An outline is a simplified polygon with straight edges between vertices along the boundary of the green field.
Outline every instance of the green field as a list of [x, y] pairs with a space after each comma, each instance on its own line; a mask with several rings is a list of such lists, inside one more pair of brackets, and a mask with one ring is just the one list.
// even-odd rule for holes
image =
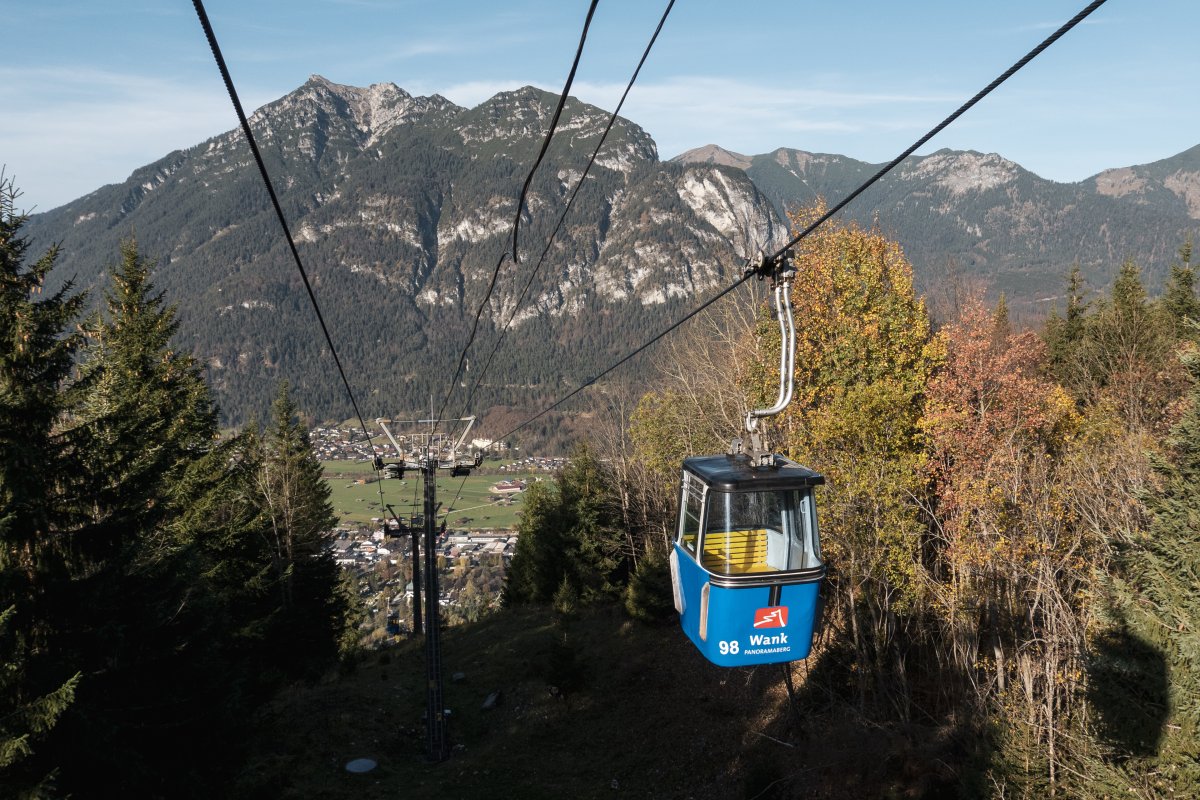
[[[369, 523], [372, 517], [386, 517], [387, 513], [380, 503], [380, 487], [383, 491], [384, 503], [392, 505], [400, 519], [422, 512], [423, 494], [420, 474], [409, 472], [403, 480], [392, 479], [361, 484], [354, 481], [373, 479], [375, 474], [367, 462], [325, 461], [323, 465], [326, 480], [331, 489], [331, 502], [340, 521], [352, 523]], [[453, 478], [441, 474], [437, 481], [437, 501], [442, 504], [441, 516], [448, 512], [448, 525], [452, 528], [474, 530], [493, 528], [514, 529], [522, 503], [521, 495], [510, 496], [511, 505], [501, 505], [493, 500], [488, 488], [502, 480], [535, 478], [534, 474], [501, 474]]]

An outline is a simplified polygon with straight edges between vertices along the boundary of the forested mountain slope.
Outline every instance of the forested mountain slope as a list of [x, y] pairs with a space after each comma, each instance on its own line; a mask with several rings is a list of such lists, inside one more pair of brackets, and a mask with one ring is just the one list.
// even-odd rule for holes
[[[391, 83], [349, 88], [315, 76], [295, 91], [257, 111], [251, 121], [335, 341], [367, 415], [409, 414], [442, 396], [497, 263], [508, 246], [519, 190], [543, 137], [557, 98], [532, 87], [500, 94], [470, 110], [439, 97], [414, 97]], [[503, 261], [460, 392], [447, 413], [506, 408], [521, 417], [587, 380], [739, 275], [745, 254], [786, 240], [785, 212], [823, 197], [833, 203], [878, 168], [849, 158], [786, 149], [748, 158], [710, 146], [661, 163], [653, 140], [633, 122], [619, 119], [523, 301], [525, 286], [609, 116], [603, 110], [570, 100], [546, 160], [534, 177], [520, 228], [520, 264]], [[234, 130], [140, 168], [129, 179], [32, 218], [28, 229], [36, 247], [62, 243], [59, 276], [72, 276], [81, 289], [97, 286], [121, 239], [136, 235], [141, 252], [159, 262], [155, 282], [180, 309], [181, 343], [203, 360], [228, 424], [263, 415], [277, 379], [289, 378], [300, 406], [327, 418], [346, 418], [351, 411], [242, 134]], [[1008, 298], [1016, 314], [1044, 313], [1060, 294], [1067, 269], [1078, 261], [1090, 286], [1102, 288], [1127, 256], [1143, 265], [1151, 288], [1159, 284], [1172, 254], [1200, 217], [1200, 148], [1155, 164], [1106, 172], [1078, 185], [1048, 182], [995, 155], [944, 151], [911, 160], [848, 208], [849, 215], [878, 225], [903, 244], [924, 287], [958, 270]], [[496, 330], [512, 316], [511, 330], [469, 410], [459, 407], [492, 348]], [[621, 379], [639, 380], [636, 363]]]
[[[397, 414], [428, 407], [430, 394], [441, 395], [498, 259], [508, 246], [517, 197], [557, 98], [533, 88], [504, 93], [469, 111], [438, 97], [414, 98], [393, 85], [348, 88], [314, 77], [298, 90], [256, 112], [251, 121], [337, 346], [371, 414]], [[36, 246], [62, 242], [61, 271], [85, 288], [96, 285], [122, 238], [136, 235], [142, 252], [158, 260], [156, 282], [181, 308], [181, 340], [204, 360], [228, 422], [240, 422], [264, 409], [278, 377], [289, 377], [302, 407], [341, 418], [350, 412], [271, 207], [240, 131], [232, 131], [142, 168], [126, 180], [33, 219], [28, 227]], [[637, 125], [619, 120], [528, 293], [475, 405], [535, 403], [580, 383], [689, 306], [695, 297], [726, 285], [740, 274], [740, 253], [781, 239], [785, 229], [741, 171], [658, 162], [654, 143]], [[503, 263], [471, 365], [491, 351], [493, 325], [508, 318], [609, 116], [599, 109], [570, 101], [543, 166], [533, 180], [521, 228], [521, 264]]]
[[[1044, 314], [1063, 289], [1063, 276], [1077, 262], [1091, 287], [1101, 289], [1110, 284], [1121, 262], [1131, 257], [1141, 265], [1152, 288], [1162, 284], [1171, 258], [1188, 233], [1200, 230], [1200, 151], [1200, 146], [1149, 165], [1108, 170], [1079, 183], [1065, 184], [1044, 179], [995, 154], [945, 150], [910, 158], [842, 212], [866, 225], [877, 221], [885, 233], [900, 242], [916, 268], [919, 282], [925, 285], [944, 276], [952, 259], [965, 274], [980, 278], [994, 297], [1003, 291], [1014, 307]], [[724, 164], [744, 170], [781, 214], [824, 197], [833, 204], [883, 167], [842, 156], [781, 148], [769, 154], [745, 156], [709, 146], [678, 155], [678, 162]]]

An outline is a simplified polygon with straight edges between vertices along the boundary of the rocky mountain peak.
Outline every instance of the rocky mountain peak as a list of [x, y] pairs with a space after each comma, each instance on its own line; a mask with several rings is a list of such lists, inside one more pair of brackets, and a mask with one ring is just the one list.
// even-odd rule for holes
[[715, 144], [709, 144], [686, 151], [674, 157], [671, 161], [682, 163], [690, 163], [713, 164], [733, 167], [745, 170], [752, 164], [752, 158], [738, 153], [727, 150]]
[[1119, 197], [1144, 191], [1148, 182], [1130, 167], [1107, 169], [1095, 176], [1092, 180], [1098, 193], [1105, 196]]
[[1147, 164], [1106, 170], [1088, 180], [1099, 194], [1115, 197], [1135, 196], [1142, 199], [1147, 194], [1165, 189], [1176, 196], [1184, 204], [1190, 219], [1200, 219], [1200, 144], [1171, 157]]
[[[535, 142], [544, 137], [560, 96], [529, 86], [499, 93], [464, 115], [458, 129], [464, 143], [480, 146], [492, 143], [501, 148], [516, 142]], [[593, 148], [608, 124], [610, 112], [568, 97], [555, 134], [555, 146], [586, 152]], [[626, 172], [636, 163], [657, 160], [657, 148], [652, 138], [639, 126], [623, 118], [618, 118], [597, 161], [600, 166]]]
[[[529, 86], [502, 93], [469, 110], [438, 97], [415, 97], [390, 82], [354, 88], [315, 75], [296, 90], [259, 110], [252, 119], [305, 260], [310, 258], [330, 320], [359, 338], [350, 366], [369, 385], [390, 385], [402, 374], [404, 389], [390, 403], [424, 402], [438, 377], [428, 367], [459, 357], [459, 341], [425, 332], [455, 330], [487, 293], [497, 257], [507, 246], [521, 180], [543, 140], [559, 96]], [[787, 149], [749, 156], [709, 144], [660, 165], [654, 143], [639, 126], [619, 118], [520, 308], [516, 266], [507, 266], [489, 301], [487, 323], [521, 329], [520, 355], [498, 370], [485, 404], [507, 399], [513, 386], [535, 387], [582, 380], [619, 354], [626, 341], [660, 328], [663, 318], [736, 281], [745, 256], [787, 241], [786, 213], [818, 201], [840, 199], [877, 171], [878, 166], [839, 155]], [[99, 285], [104, 253], [119, 252], [120, 238], [135, 227], [144, 252], [161, 260], [160, 287], [188, 310], [179, 335], [211, 368], [214, 387], [233, 421], [265, 409], [278, 376], [299, 369], [321, 386], [319, 359], [296, 344], [311, 341], [311, 318], [295, 303], [297, 285], [278, 262], [279, 234], [241, 133], [236, 129], [137, 169], [124, 184], [109, 186], [29, 222], [36, 242], [61, 243], [62, 273], [79, 276], [80, 287]], [[911, 160], [845, 210], [844, 217], [894, 233], [923, 280], [949, 258], [1008, 298], [1012, 308], [1045, 310], [1045, 298], [1061, 288], [1064, 265], [1080, 262], [1092, 286], [1105, 287], [1124, 253], [1151, 267], [1166, 264], [1200, 215], [1200, 147], [1159, 162], [1103, 173], [1090, 183], [1066, 184], [1043, 180], [996, 154], [944, 150]], [[611, 113], [569, 98], [547, 157], [527, 196], [521, 243], [532, 262], [555, 226]], [[330, 416], [346, 415], [334, 397], [313, 393], [307, 400]]]
[[902, 174], [906, 177], [928, 179], [958, 196], [970, 191], [984, 191], [1012, 182], [1017, 178], [1021, 168], [1016, 164], [994, 153], [984, 154], [974, 151], [960, 151], [940, 150], [932, 155], [922, 158], [912, 165], [902, 168]]
[[335, 84], [315, 74], [304, 87], [319, 87], [327, 97], [331, 97], [344, 107], [361, 131], [376, 137], [403, 121], [413, 109], [414, 105], [423, 105], [410, 94], [392, 83], [377, 83], [365, 88]]
[[264, 106], [251, 116], [251, 124], [269, 138], [276, 129], [291, 127], [299, 129], [316, 127], [327, 128], [331, 121], [343, 120], [361, 147], [370, 146], [392, 129], [434, 111], [460, 112], [464, 110], [439, 95], [428, 97], [415, 97], [392, 83], [377, 83], [365, 88], [335, 83], [315, 73], [302, 86], [274, 102]]
[[526, 86], [519, 89], [498, 93], [472, 110], [472, 115], [480, 119], [476, 127], [482, 126], [494, 129], [496, 135], [508, 138], [537, 134], [539, 130], [543, 133], [550, 119], [557, 101], [556, 96], [531, 86]]

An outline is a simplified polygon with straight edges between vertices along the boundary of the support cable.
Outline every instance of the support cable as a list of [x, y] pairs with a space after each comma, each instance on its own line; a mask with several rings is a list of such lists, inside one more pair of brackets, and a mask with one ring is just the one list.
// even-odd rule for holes
[[511, 253], [506, 251], [498, 260], [492, 274], [488, 287], [476, 313], [468, 340], [462, 351], [442, 405], [434, 419], [439, 420], [445, 411], [464, 366], [467, 354], [475, 339], [481, 318], [496, 285], [501, 267], [505, 259], [511, 257], [515, 266], [518, 262], [518, 235], [521, 217], [527, 193], [536, 172], [549, 147], [563, 110], [579, 64], [592, 19], [599, 0], [591, 0], [575, 56], [569, 73], [538, 155], [526, 178], [518, 200], [516, 213], [511, 232]]
[[448, 507], [442, 516], [443, 524], [448, 524], [449, 515], [455, 510], [456, 503], [460, 498], [469, 474], [463, 476], [454, 497], [451, 501]]
[[[793, 238], [782, 248], [770, 257], [763, 256], [762, 263], [772, 263], [785, 256], [789, 250], [812, 233], [821, 225], [893, 169], [902, 161], [959, 117], [1106, 2], [1108, 0], [1094, 0], [1090, 4], [1039, 44], [1007, 70], [880, 170]], [[549, 406], [497, 438], [499, 442], [517, 432], [561, 405], [621, 366], [746, 282], [755, 275], [755, 271], [747, 271], [740, 279], [672, 324], [645, 343]]]
[[675, 0], [670, 0], [634, 71], [631, 76], [617, 106], [611, 114], [608, 122], [568, 200], [535, 266], [525, 283], [516, 303], [502, 326], [494, 346], [468, 395], [462, 416], [467, 414], [474, 397], [489, 369], [495, 356], [504, 340], [508, 330], [527, 294], [535, 278], [545, 262], [553, 243], [563, 224], [601, 149], [613, 127], [623, 106], [647, 59], [673, 7]]
[[586, 381], [574, 390], [520, 424], [498, 437], [496, 441], [501, 441], [524, 428], [591, 386], [650, 347], [658, 341], [721, 299], [735, 290], [752, 277], [754, 273], [749, 273], [696, 308], [645, 343], [629, 353], [601, 372]]
[[855, 199], [864, 191], [883, 177], [922, 146], [1027, 64], [1108, 0], [1095, 0], [1053, 33], [1027, 54], [895, 158], [842, 200], [797, 235], [772, 256], [770, 260], [779, 258], [823, 223]]
[[247, 118], [203, 4], [202, 0], [193, 0], [193, 4], [231, 100], [286, 239], [291, 253], [350, 401], [370, 448], [373, 437], [369, 434], [350, 384], [338, 354], [300, 257], [287, 221]]

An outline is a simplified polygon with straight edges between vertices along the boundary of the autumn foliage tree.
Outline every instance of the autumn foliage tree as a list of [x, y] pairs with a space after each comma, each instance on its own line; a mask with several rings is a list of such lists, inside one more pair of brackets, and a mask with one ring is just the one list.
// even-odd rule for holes
[[945, 328], [946, 363], [929, 385], [926, 410], [922, 423], [930, 447], [929, 473], [934, 482], [933, 524], [926, 554], [930, 597], [941, 632], [940, 648], [956, 667], [962, 700], [995, 710], [1010, 706], [1046, 751], [1053, 780], [1057, 739], [1064, 718], [1075, 704], [1085, 629], [1078, 594], [1089, 578], [1091, 544], [1070, 518], [1067, 488], [1060, 483], [1056, 467], [1079, 423], [1073, 400], [1061, 387], [1044, 377], [1045, 346], [1033, 332], [1013, 334], [999, 315], [991, 314], [977, 301], [967, 305], [961, 319]]
[[[1138, 777], [1121, 759], [1136, 755], [1141, 766], [1163, 763], [1150, 755], [1165, 726], [1167, 696], [1178, 724], [1190, 733], [1196, 693], [1180, 662], [1190, 644], [1187, 542], [1195, 538], [1188, 488], [1191, 411], [1174, 431], [1169, 458], [1147, 459], [1179, 412], [1182, 372], [1172, 355], [1193, 338], [1197, 304], [1186, 247], [1161, 302], [1148, 297], [1135, 264], [1123, 264], [1110, 296], [1088, 299], [1081, 269], [1070, 272], [1066, 318], [1050, 317], [1043, 339], [1012, 322], [1003, 299], [993, 311], [971, 296], [956, 297], [955, 314], [935, 336], [900, 247], [871, 229], [827, 223], [797, 246], [792, 301], [798, 327], [794, 401], [784, 413], [763, 423], [770, 447], [825, 474], [828, 483], [819, 496], [822, 547], [827, 563], [825, 645], [814, 650], [805, 703], [853, 697], [862, 718], [917, 727], [931, 719], [973, 754], [958, 774], [969, 797], [995, 790], [1001, 796], [1153, 794], [1163, 787], [1191, 789], [1194, 770], [1184, 765], [1187, 736], [1173, 739], [1171, 779]], [[777, 325], [760, 303], [756, 325], [744, 327], [741, 341], [723, 331], [702, 345], [693, 340], [663, 367], [664, 387], [644, 396], [630, 423], [630, 441], [665, 486], [684, 456], [724, 449], [726, 430], [747, 407], [767, 406], [776, 393], [780, 345]], [[1145, 677], [1132, 695], [1145, 701], [1128, 713], [1107, 700], [1135, 674]], [[820, 205], [793, 218], [798, 229], [823, 212]], [[711, 391], [716, 375], [725, 391]]]
[[[773, 448], [823, 473], [829, 483], [819, 498], [823, 549], [831, 566], [829, 618], [841, 640], [851, 642], [858, 664], [860, 700], [873, 696], [907, 706], [908, 686], [899, 619], [920, 606], [919, 544], [922, 527], [917, 499], [925, 494], [924, 448], [918, 423], [926, 384], [940, 357], [923, 301], [914, 293], [912, 269], [899, 245], [874, 230], [864, 230], [854, 224], [827, 223], [797, 246], [792, 301], [797, 326], [795, 396], [789, 408], [766, 428]], [[775, 394], [780, 335], [775, 324], [764, 316], [757, 331], [762, 357], [746, 385], [753, 400], [764, 401]], [[820, 205], [792, 217], [794, 226], [801, 229], [824, 210]]]
[[[629, 420], [631, 454], [645, 468], [648, 478], [662, 487], [677, 487], [681, 459], [699, 453], [725, 452], [731, 439], [740, 433], [749, 404], [746, 389], [752, 375], [760, 375], [766, 354], [760, 351], [771, 344], [753, 334], [760, 321], [761, 294], [755, 285], [752, 291], [744, 291], [699, 318], [690, 328], [688, 335], [669, 340], [656, 365], [660, 385], [642, 396]], [[778, 332], [774, 344], [775, 364], [778, 360]]]

